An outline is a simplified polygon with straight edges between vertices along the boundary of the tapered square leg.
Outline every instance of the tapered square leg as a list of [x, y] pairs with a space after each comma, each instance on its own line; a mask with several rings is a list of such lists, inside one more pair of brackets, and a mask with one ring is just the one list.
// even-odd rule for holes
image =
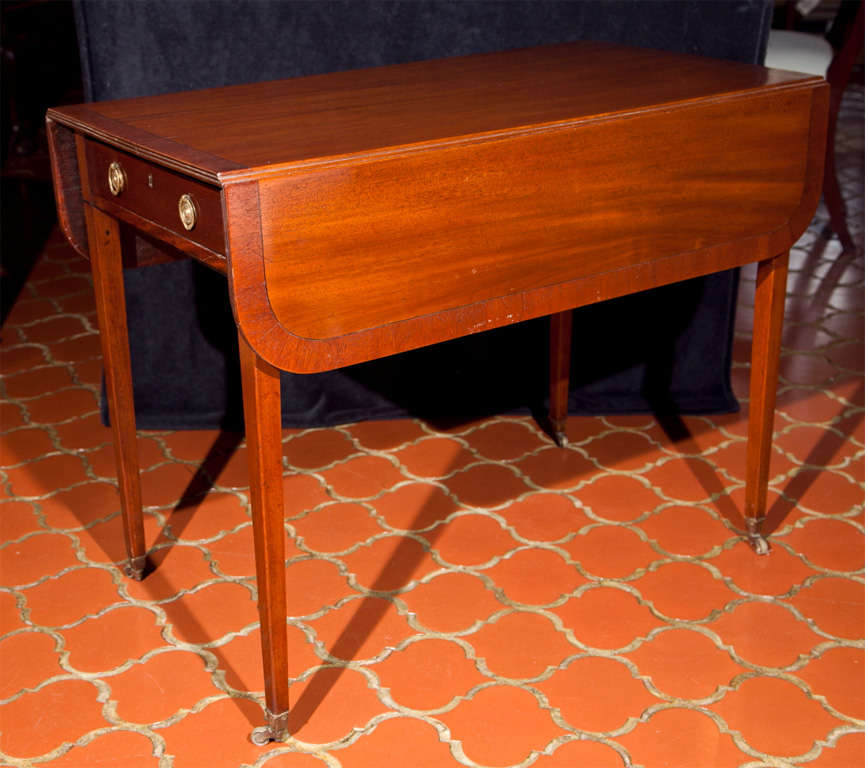
[[126, 549], [128, 560], [125, 573], [136, 580], [143, 579], [146, 552], [143, 524], [130, 358], [122, 266], [122, 255], [118, 221], [89, 205], [85, 207], [91, 266], [104, 368], [107, 398], [113, 436], [115, 459], [117, 469]]
[[745, 519], [749, 543], [759, 555], [769, 553], [769, 544], [760, 530], [766, 516], [767, 488], [771, 450], [788, 265], [788, 253], [758, 263], [751, 362], [750, 405], [746, 468]]
[[259, 611], [264, 673], [267, 725], [252, 732], [252, 741], [259, 745], [285, 737], [288, 714], [288, 680], [286, 618], [284, 519], [281, 431], [280, 385], [279, 372], [256, 354], [239, 333], [239, 344], [250, 485], [249, 495], [252, 513]]
[[572, 329], [572, 311], [568, 310], [551, 315], [550, 320], [550, 403], [549, 420], [555, 441], [560, 446], [564, 446], [567, 442], [565, 430], [568, 407], [568, 398]]

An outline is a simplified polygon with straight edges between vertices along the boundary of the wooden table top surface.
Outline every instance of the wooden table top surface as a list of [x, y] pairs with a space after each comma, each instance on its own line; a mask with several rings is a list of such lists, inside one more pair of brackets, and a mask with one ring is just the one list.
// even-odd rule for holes
[[[237, 323], [250, 345], [273, 366], [297, 372], [328, 370], [766, 258], [786, 250], [810, 218], [819, 196], [825, 129], [826, 86], [823, 78], [710, 59], [607, 44], [583, 42], [351, 71], [272, 82], [57, 108], [47, 114], [63, 130], [109, 145], [101, 160], [86, 152], [89, 175], [102, 180], [111, 156], [129, 164], [129, 152], [149, 164], [183, 174], [176, 190], [161, 175], [152, 191], [138, 183], [118, 199], [91, 186], [89, 202], [162, 238], [167, 231], [156, 209], [171, 188], [169, 209], [190, 177], [214, 186], [194, 191], [202, 212], [196, 231], [213, 228], [214, 249], [223, 254]], [[76, 162], [58, 165], [60, 188], [75, 184]], [[216, 186], [223, 189], [219, 205], [204, 205]]]
[[348, 71], [262, 83], [50, 109], [48, 118], [216, 185], [234, 179], [265, 176], [285, 169], [349, 157], [404, 152], [413, 147], [464, 141], [504, 133], [579, 122], [707, 99], [712, 100], [802, 85], [820, 78], [742, 64], [601, 43], [583, 42]]

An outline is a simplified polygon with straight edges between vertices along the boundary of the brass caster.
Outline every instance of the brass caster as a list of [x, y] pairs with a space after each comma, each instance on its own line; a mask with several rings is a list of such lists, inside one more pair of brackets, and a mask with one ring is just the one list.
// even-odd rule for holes
[[144, 573], [146, 565], [146, 556], [139, 556], [129, 560], [124, 568], [124, 572], [126, 576], [136, 581], [142, 581], [144, 577]]
[[266, 746], [271, 740], [270, 728], [267, 726], [262, 726], [254, 729], [251, 733], [250, 738], [253, 744], [257, 746]]
[[265, 709], [265, 713], [267, 725], [255, 728], [251, 733], [250, 738], [253, 744], [257, 746], [264, 746], [273, 741], [281, 741], [287, 734], [288, 711], [276, 715], [272, 714], [269, 710]]
[[757, 555], [766, 555], [770, 553], [771, 548], [767, 539], [760, 533], [760, 529], [763, 522], [764, 518], [750, 518], [746, 520], [747, 532], [747, 541]]
[[547, 414], [545, 423], [543, 424], [544, 430], [554, 441], [558, 447], [566, 447], [568, 443], [566, 432], [566, 418], [557, 419]]
[[757, 555], [766, 555], [770, 553], [771, 548], [766, 538], [759, 534], [757, 534], [748, 536], [748, 542]]

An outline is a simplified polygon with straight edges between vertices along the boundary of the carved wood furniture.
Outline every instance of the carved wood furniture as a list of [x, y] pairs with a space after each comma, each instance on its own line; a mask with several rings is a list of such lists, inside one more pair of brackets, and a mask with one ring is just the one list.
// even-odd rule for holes
[[759, 553], [769, 548], [762, 537], [788, 250], [809, 222], [820, 194], [829, 92], [823, 79], [720, 61], [593, 43], [577, 43], [49, 110], [48, 122], [59, 214], [67, 238], [91, 260], [115, 445], [130, 576], [142, 578], [145, 558], [122, 274], [123, 262], [146, 262], [146, 254], [121, 246], [131, 226], [226, 275], [239, 334], [265, 677], [267, 726], [255, 735], [260, 741], [284, 735], [288, 706], [279, 369], [302, 373], [331, 369], [532, 318], [551, 314], [551, 419], [564, 430], [571, 308], [752, 262], [759, 262], [755, 306], [745, 518], [749, 540]]

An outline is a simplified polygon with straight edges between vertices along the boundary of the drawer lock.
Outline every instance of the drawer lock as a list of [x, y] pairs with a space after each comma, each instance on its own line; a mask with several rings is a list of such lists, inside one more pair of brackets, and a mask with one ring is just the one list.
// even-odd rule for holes
[[186, 230], [191, 230], [196, 226], [198, 215], [197, 207], [194, 200], [190, 194], [184, 194], [179, 198], [178, 205], [179, 216], [182, 224]]
[[126, 186], [126, 174], [122, 167], [116, 160], [110, 163], [108, 170], [108, 179], [109, 189], [112, 195], [117, 196], [123, 192]]

